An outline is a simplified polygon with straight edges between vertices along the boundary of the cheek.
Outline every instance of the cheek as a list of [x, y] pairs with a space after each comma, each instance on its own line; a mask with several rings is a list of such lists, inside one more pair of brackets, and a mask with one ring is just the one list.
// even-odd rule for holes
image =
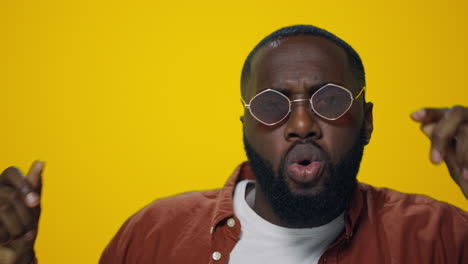
[[351, 148], [357, 137], [358, 133], [356, 129], [351, 127], [342, 127], [338, 128], [331, 126], [325, 126], [322, 130], [323, 134], [322, 142], [322, 146], [324, 149], [330, 156], [332, 162], [335, 163], [339, 162]]
[[250, 116], [246, 115], [244, 122], [244, 133], [248, 141], [255, 151], [265, 159], [270, 162], [275, 170], [278, 169], [279, 163], [287, 148], [286, 142], [283, 135], [283, 127], [271, 127], [265, 126], [261, 124], [255, 120]]
[[362, 113], [359, 109], [355, 109], [351, 108], [350, 111], [341, 118], [333, 122], [322, 123], [321, 126], [323, 138], [322, 139], [323, 143], [322, 145], [324, 148], [330, 155], [333, 163], [339, 162], [351, 148], [355, 142], [358, 138], [361, 128], [363, 120], [362, 119]]

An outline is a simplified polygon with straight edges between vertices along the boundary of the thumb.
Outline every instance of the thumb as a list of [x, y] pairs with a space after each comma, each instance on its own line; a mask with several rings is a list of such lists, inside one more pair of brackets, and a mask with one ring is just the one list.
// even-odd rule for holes
[[421, 124], [421, 129], [426, 136], [430, 139], [431, 139], [433, 131], [436, 125], [437, 124], [431, 123], [430, 124], [422, 125]]
[[41, 192], [42, 182], [42, 174], [44, 167], [45, 163], [42, 161], [36, 160], [32, 165], [26, 177], [28, 181], [34, 189], [35, 191], [39, 193]]

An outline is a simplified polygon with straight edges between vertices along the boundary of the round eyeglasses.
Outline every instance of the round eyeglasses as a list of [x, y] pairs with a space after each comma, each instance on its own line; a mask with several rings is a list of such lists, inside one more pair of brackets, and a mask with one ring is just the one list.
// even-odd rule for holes
[[258, 121], [268, 126], [272, 126], [279, 123], [288, 116], [291, 111], [293, 102], [310, 101], [312, 110], [319, 116], [328, 120], [337, 120], [347, 112], [351, 108], [353, 101], [359, 98], [366, 88], [364, 86], [357, 96], [353, 97], [352, 93], [347, 89], [339, 85], [329, 83], [321, 87], [312, 95], [310, 99], [301, 99], [291, 100], [286, 96], [278, 91], [271, 89], [267, 89], [257, 94], [250, 100], [248, 104], [241, 98], [244, 107], [249, 109], [250, 114]]

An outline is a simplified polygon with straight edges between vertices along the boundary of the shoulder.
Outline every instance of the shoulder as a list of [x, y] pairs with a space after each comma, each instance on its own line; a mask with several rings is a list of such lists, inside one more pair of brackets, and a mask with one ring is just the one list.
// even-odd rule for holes
[[[213, 190], [211, 191], [206, 191], [185, 193], [157, 200], [140, 210], [125, 222], [103, 252], [100, 263], [148, 263], [146, 259], [156, 259], [167, 254], [177, 246], [181, 247], [186, 246], [182, 241], [187, 241], [187, 235], [192, 235], [195, 237], [204, 238], [209, 236], [210, 224], [214, 214], [220, 190]], [[210, 241], [205, 238], [200, 241]]]
[[364, 203], [364, 207], [360, 216], [360, 225], [362, 230], [360, 238], [367, 241], [372, 238], [375, 244], [387, 249], [381, 253], [402, 263], [413, 263], [415, 259], [419, 263], [464, 263], [463, 259], [467, 259], [468, 245], [468, 213], [450, 204], [436, 200], [427, 196], [415, 194], [407, 194], [385, 188], [378, 188], [363, 184], [359, 184]]
[[[359, 186], [369, 215], [378, 215], [390, 221], [396, 218], [398, 223], [409, 222], [411, 221], [428, 224], [434, 224], [444, 222], [452, 222], [468, 230], [468, 213], [461, 209], [445, 202], [439, 201], [427, 196], [418, 194], [412, 194], [402, 193], [391, 189], [374, 187], [360, 182]], [[424, 219], [424, 221], [414, 221], [417, 219]]]
[[156, 200], [145, 207], [132, 216], [128, 219], [133, 222], [137, 222], [141, 224], [148, 221], [152, 226], [157, 222], [170, 222], [182, 220], [194, 215], [205, 215], [214, 210], [220, 190], [212, 190], [208, 191], [202, 191], [182, 193], [177, 195]]
[[407, 194], [386, 188], [378, 188], [360, 183], [358, 186], [360, 195], [357, 199], [362, 200], [360, 212], [357, 219], [351, 245], [356, 258], [366, 257], [375, 258], [376, 262], [387, 259], [394, 263], [465, 263], [468, 250], [468, 213], [450, 204], [436, 200], [427, 196], [416, 194]]

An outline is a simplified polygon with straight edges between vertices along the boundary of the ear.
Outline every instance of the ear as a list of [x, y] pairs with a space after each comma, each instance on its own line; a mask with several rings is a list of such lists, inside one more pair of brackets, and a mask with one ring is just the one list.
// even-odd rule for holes
[[365, 121], [364, 119], [365, 124], [366, 136], [366, 146], [370, 141], [373, 130], [373, 103], [369, 102], [367, 102], [364, 107], [364, 115]]

